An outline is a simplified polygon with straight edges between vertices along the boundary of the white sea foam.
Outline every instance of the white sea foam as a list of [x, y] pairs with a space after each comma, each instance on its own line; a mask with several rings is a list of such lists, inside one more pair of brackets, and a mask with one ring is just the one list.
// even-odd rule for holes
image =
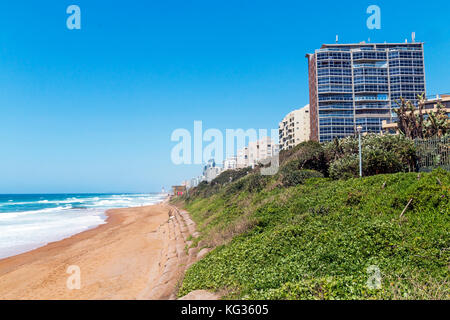
[[[133, 207], [157, 203], [164, 198], [158, 195], [150, 195], [140, 194], [138, 195], [121, 194], [117, 195], [111, 195], [87, 197], [69, 197], [59, 200], [40, 199], [36, 201], [26, 201], [16, 202], [10, 201], [2, 203], [2, 205], [21, 205], [28, 206], [35, 205], [34, 208], [41, 206], [55, 206], [25, 211], [20, 211], [0, 212], [0, 259], [31, 250], [51, 242], [61, 240], [75, 234], [105, 223], [106, 219], [105, 211], [110, 208], [125, 207]], [[74, 209], [71, 204], [76, 204]]]

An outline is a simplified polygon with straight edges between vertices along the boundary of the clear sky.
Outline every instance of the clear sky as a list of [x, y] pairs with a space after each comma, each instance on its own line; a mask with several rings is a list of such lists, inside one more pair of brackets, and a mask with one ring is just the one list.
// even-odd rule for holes
[[[450, 93], [450, 26], [448, 22], [449, 1], [285, 1], [243, 0], [141, 1], [55, 0], [25, 1], [1, 1], [0, 8], [0, 193], [103, 192], [145, 192], [156, 191], [201, 173], [198, 165], [173, 165], [169, 154], [176, 143], [170, 141], [171, 132], [179, 127], [193, 131], [193, 120], [202, 120], [204, 129], [274, 128], [287, 112], [309, 103], [306, 53], [311, 53], [323, 43], [333, 43], [337, 33], [341, 43], [366, 41], [377, 42], [402, 42], [416, 31], [416, 40], [425, 42], [425, 57], [427, 94]], [[81, 9], [81, 30], [68, 30], [66, 26], [66, 7], [76, 3]], [[368, 30], [366, 9], [371, 3], [381, 7], [381, 30]]]

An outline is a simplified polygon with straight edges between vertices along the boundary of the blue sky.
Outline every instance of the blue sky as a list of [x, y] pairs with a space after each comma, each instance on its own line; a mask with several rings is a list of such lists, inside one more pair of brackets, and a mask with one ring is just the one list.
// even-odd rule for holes
[[[307, 61], [304, 56], [325, 43], [333, 43], [337, 33], [341, 43], [365, 41], [378, 42], [402, 42], [416, 31], [416, 40], [425, 42], [425, 55], [427, 94], [450, 93], [450, 28], [448, 22], [449, 5], [447, 1], [251, 1], [240, 0], [174, 1], [100, 1], [92, 0], [24, 1], [19, 0], [0, 3], [0, 193], [103, 192], [134, 192], [157, 191], [200, 173], [199, 165], [173, 165], [169, 155], [175, 143], [170, 141], [171, 132], [179, 127], [192, 130], [194, 120], [202, 120], [204, 129], [249, 128], [276, 128], [279, 121], [289, 110], [308, 104]], [[66, 29], [66, 7], [75, 3], [81, 8], [82, 30]], [[368, 30], [366, 9], [371, 3], [381, 7], [381, 30]]]

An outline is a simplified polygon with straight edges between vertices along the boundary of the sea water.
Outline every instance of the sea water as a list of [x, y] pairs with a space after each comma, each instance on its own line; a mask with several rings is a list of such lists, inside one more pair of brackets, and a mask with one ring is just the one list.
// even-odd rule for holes
[[154, 204], [162, 201], [166, 195], [158, 194], [128, 194], [45, 194], [23, 195], [0, 195], [0, 259], [25, 252], [39, 247], [51, 242], [63, 239], [105, 223], [106, 219], [105, 213], [107, 209], [129, 207], [135, 207]]

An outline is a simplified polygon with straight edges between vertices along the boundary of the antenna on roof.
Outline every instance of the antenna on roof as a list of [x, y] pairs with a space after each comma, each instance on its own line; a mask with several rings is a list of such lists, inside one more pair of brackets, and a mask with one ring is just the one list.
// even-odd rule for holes
[[408, 43], [408, 41], [409, 40], [405, 39], [405, 43]]
[[336, 41], [335, 39], [336, 43], [338, 43], [339, 37], [338, 39], [338, 35], [336, 35]]
[[415, 32], [412, 32], [411, 36], [412, 38], [412, 43], [415, 43]]

